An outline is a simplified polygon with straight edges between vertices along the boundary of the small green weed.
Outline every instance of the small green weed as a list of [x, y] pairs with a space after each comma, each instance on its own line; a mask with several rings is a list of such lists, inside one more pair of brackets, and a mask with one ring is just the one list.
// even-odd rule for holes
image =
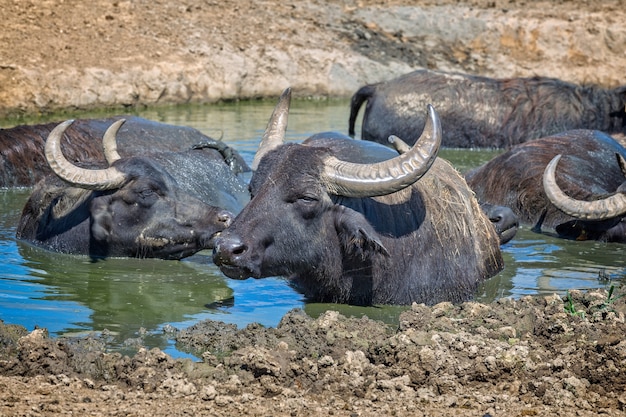
[[625, 293], [619, 294], [620, 295], [615, 295], [615, 285], [611, 284], [607, 292], [607, 297], [605, 301], [599, 306], [600, 310], [605, 311], [615, 312], [614, 308], [612, 306], [615, 302], [616, 301], [623, 297], [624, 297]]
[[565, 311], [571, 314], [572, 315], [577, 316], [583, 318], [585, 318], [585, 312], [583, 311], [577, 311], [574, 305], [574, 303], [571, 295], [569, 291], [567, 291], [566, 296], [567, 300], [565, 306]]

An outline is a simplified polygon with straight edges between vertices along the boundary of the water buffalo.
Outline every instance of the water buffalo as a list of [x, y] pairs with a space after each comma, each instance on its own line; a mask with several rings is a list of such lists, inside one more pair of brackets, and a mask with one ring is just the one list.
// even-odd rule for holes
[[[521, 224], [529, 226], [535, 231], [553, 233], [563, 238], [583, 240], [594, 240], [614, 242], [626, 242], [626, 229], [624, 229], [623, 214], [612, 213], [603, 217], [594, 214], [573, 216], [571, 210], [563, 210], [553, 204], [544, 190], [544, 172], [553, 159], [547, 178], [552, 191], [556, 185], [573, 199], [590, 201], [603, 199], [623, 189], [624, 176], [615, 156], [626, 157], [626, 150], [610, 136], [600, 131], [580, 129], [568, 131], [520, 144], [497, 156], [483, 165], [468, 172], [465, 176], [468, 184], [475, 192], [480, 201], [510, 207], [518, 217]], [[556, 179], [553, 167], [558, 163]], [[567, 200], [562, 205], [569, 205]], [[585, 210], [579, 205], [578, 210]]]
[[211, 147], [198, 146], [183, 152], [147, 153], [143, 156], [121, 157], [117, 150], [116, 135], [124, 119], [116, 121], [106, 132], [102, 142], [107, 168], [101, 168], [92, 161], [86, 161], [80, 166], [71, 162], [64, 156], [61, 146], [61, 138], [72, 121], [64, 122], [52, 130], [45, 145], [45, 157], [54, 174], [50, 174], [37, 183], [23, 210], [16, 232], [16, 238], [50, 250], [64, 253], [88, 255], [95, 258], [106, 257], [153, 257], [167, 259], [180, 259], [191, 255], [200, 250], [212, 248], [214, 236], [228, 226], [234, 216], [250, 199], [245, 182], [239, 179], [225, 162], [222, 154]]
[[626, 86], [609, 89], [593, 86], [581, 86], [555, 79], [543, 77], [496, 79], [470, 75], [424, 70], [418, 70], [389, 81], [363, 86], [352, 96], [349, 120], [349, 133], [354, 136], [356, 119], [363, 102], [368, 101], [363, 116], [361, 138], [385, 144], [391, 133], [401, 137], [410, 144], [414, 143], [425, 122], [421, 112], [426, 103], [431, 103], [440, 114], [443, 128], [443, 146], [454, 148], [507, 148], [525, 141], [575, 129], [597, 129], [608, 133], [626, 132]]
[[487, 216], [495, 228], [501, 244], [505, 244], [514, 238], [517, 232], [519, 225], [519, 220], [513, 211], [508, 207], [495, 205], [487, 203], [479, 202], [480, 208]]
[[464, 180], [448, 162], [436, 157], [441, 142], [441, 127], [436, 112], [428, 106], [429, 117], [420, 139], [410, 151], [373, 163], [376, 152], [369, 152], [367, 147], [383, 145], [356, 140], [334, 133], [317, 134], [301, 143], [284, 143], [291, 92], [287, 89], [281, 97], [272, 115], [252, 165], [254, 172], [250, 182], [251, 200], [225, 231], [216, 239], [213, 259], [225, 275], [237, 279], [285, 276], [311, 301], [344, 303], [359, 305], [427, 303], [432, 304], [445, 300], [459, 302], [471, 298], [479, 282], [498, 273], [503, 267], [498, 237]]
[[[59, 122], [33, 125], [22, 125], [0, 130], [0, 187], [30, 187], [51, 172], [44, 156], [44, 149], [46, 138]], [[121, 156], [125, 157], [145, 154], [148, 151], [184, 151], [199, 143], [210, 143], [223, 152], [229, 163], [233, 165], [239, 164], [245, 169], [245, 164], [238, 154], [234, 153], [219, 140], [215, 140], [190, 127], [178, 126], [161, 123], [134, 116], [123, 116], [126, 121], [117, 136], [117, 145]], [[66, 131], [61, 141], [62, 150], [70, 161], [102, 161], [104, 157], [101, 140], [106, 129], [122, 116], [116, 116], [111, 118], [93, 119], [77, 119]]]

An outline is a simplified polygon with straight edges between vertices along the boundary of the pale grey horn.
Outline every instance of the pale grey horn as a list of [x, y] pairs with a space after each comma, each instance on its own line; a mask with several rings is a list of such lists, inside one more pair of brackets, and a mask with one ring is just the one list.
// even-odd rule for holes
[[279, 146], [284, 142], [287, 126], [289, 109], [291, 98], [291, 88], [287, 88], [282, 93], [277, 104], [274, 109], [263, 136], [260, 144], [254, 158], [251, 166], [252, 170], [256, 170], [260, 161], [265, 154]]
[[118, 188], [125, 182], [125, 175], [114, 167], [110, 167], [106, 169], [87, 169], [76, 166], [67, 160], [63, 154], [61, 148], [61, 139], [65, 131], [73, 122], [73, 120], [67, 120], [54, 128], [48, 137], [45, 146], [45, 156], [48, 163], [53, 172], [63, 180], [72, 185], [77, 187], [95, 190], [104, 190]]
[[424, 175], [435, 161], [441, 144], [442, 136], [441, 124], [438, 115], [432, 106], [428, 105], [425, 127], [420, 137], [413, 146], [408, 150], [400, 148], [400, 155], [392, 159], [381, 162], [369, 164], [361, 164], [342, 161], [333, 156], [326, 159], [322, 177], [328, 191], [332, 194], [353, 197], [369, 197], [389, 194], [405, 188], [411, 185]]
[[544, 191], [549, 199], [555, 206], [568, 215], [585, 220], [603, 220], [620, 216], [626, 213], [626, 196], [621, 193], [617, 193], [611, 196], [601, 200], [589, 201], [583, 201], [574, 199], [566, 195], [557, 184], [555, 176], [556, 167], [562, 155], [556, 155], [546, 167], [544, 171], [543, 182]]
[[120, 127], [127, 120], [123, 119], [119, 119], [110, 126], [106, 131], [103, 137], [103, 142], [104, 154], [107, 161], [110, 165], [121, 158], [117, 150], [117, 145], [116, 136]]

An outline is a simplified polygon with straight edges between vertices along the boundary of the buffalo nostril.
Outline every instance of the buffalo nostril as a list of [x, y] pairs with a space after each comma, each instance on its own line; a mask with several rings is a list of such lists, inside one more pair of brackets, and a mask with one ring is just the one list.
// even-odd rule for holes
[[219, 260], [220, 262], [225, 263], [223, 262], [229, 263], [233, 261], [238, 257], [244, 254], [248, 249], [247, 245], [244, 244], [239, 238], [233, 237], [221, 237], [216, 240], [216, 244], [214, 250], [214, 258]]
[[235, 255], [240, 255], [244, 253], [247, 249], [248, 248], [244, 245], [239, 245], [241, 246], [235, 247], [232, 249], [232, 253]]

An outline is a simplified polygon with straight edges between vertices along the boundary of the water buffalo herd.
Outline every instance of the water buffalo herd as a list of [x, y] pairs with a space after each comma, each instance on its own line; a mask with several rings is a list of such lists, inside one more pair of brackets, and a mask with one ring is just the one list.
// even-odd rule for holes
[[[619, 140], [626, 132], [626, 86], [609, 89], [541, 77], [497, 79], [421, 69], [398, 78], [362, 87], [352, 96], [347, 135], [336, 132], [320, 132], [299, 143], [285, 141], [292, 90], [286, 89], [276, 105], [250, 168], [236, 150], [191, 128], [163, 124], [136, 117], [80, 120], [0, 129], [0, 187], [33, 187], [16, 229], [18, 240], [56, 252], [100, 258], [123, 257], [182, 259], [204, 249], [213, 250], [213, 261], [228, 278], [239, 279], [283, 276], [309, 300], [360, 305], [459, 302], [471, 299], [479, 283], [497, 274], [504, 266], [500, 247], [513, 239], [519, 225], [567, 239], [626, 243], [626, 151]], [[437, 155], [440, 148], [497, 148], [505, 151], [484, 164], [462, 174]], [[360, 140], [354, 138], [358, 111], [365, 101]], [[249, 182], [241, 175], [252, 170]]]

